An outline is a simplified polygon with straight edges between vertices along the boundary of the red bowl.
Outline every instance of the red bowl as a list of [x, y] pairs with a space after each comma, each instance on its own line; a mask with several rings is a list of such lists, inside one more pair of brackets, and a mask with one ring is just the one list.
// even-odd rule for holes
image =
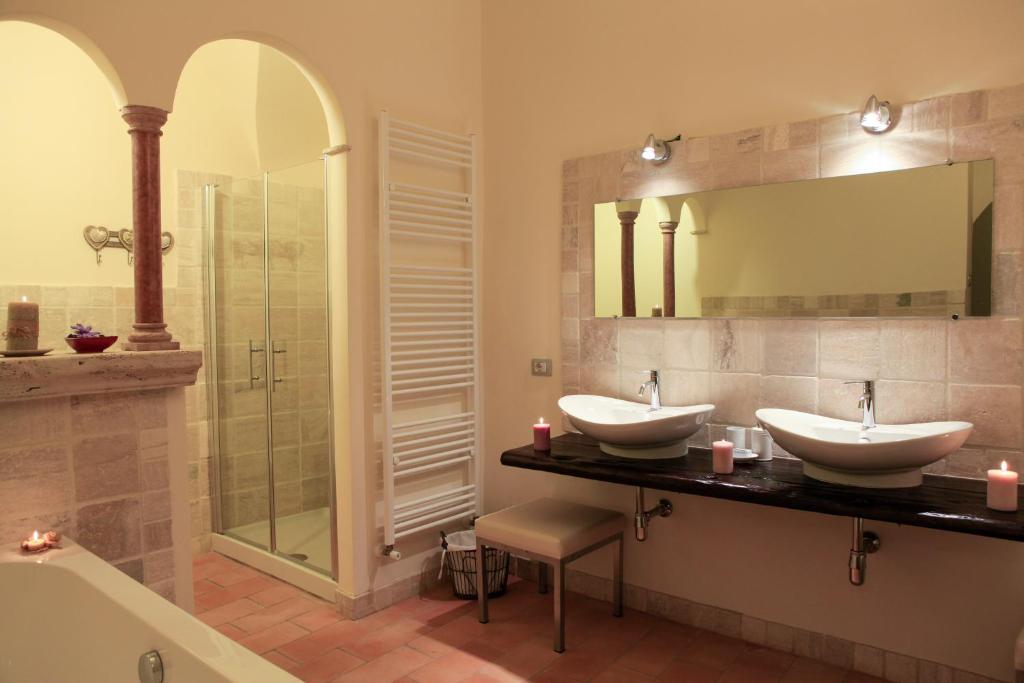
[[98, 337], [66, 337], [65, 340], [70, 347], [77, 353], [84, 354], [101, 352], [113, 345], [118, 340], [118, 336], [102, 336]]

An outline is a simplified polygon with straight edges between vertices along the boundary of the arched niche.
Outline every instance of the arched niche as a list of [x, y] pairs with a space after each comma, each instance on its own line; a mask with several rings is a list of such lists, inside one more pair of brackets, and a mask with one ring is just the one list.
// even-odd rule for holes
[[[10, 293], [44, 302], [41, 336], [47, 347], [60, 345], [70, 322], [86, 322], [109, 334], [120, 334], [125, 330], [115, 308], [115, 289], [131, 287], [132, 275], [126, 252], [104, 254], [102, 265], [82, 236], [86, 225], [102, 225], [113, 231], [131, 227], [131, 191], [130, 142], [119, 109], [125, 98], [121, 82], [103, 53], [81, 33], [61, 23], [22, 15], [4, 15], [0, 21], [0, 92], [5, 103], [0, 116], [0, 218], [8, 247], [0, 257], [0, 286], [20, 289]], [[97, 288], [95, 298], [82, 293], [87, 287]]]

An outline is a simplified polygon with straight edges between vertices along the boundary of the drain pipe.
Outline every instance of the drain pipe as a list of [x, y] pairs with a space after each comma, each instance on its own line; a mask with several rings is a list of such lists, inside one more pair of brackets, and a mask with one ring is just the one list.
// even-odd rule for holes
[[646, 540], [647, 536], [647, 528], [652, 518], [656, 516], [663, 517], [670, 517], [673, 511], [673, 504], [668, 500], [663, 498], [659, 500], [658, 504], [648, 510], [645, 510], [644, 487], [637, 487], [635, 494], [635, 513], [634, 518], [635, 536], [638, 542], [642, 542]]
[[873, 531], [864, 531], [864, 521], [861, 517], [852, 518], [852, 545], [849, 558], [849, 582], [857, 587], [864, 584], [867, 562], [867, 555], [877, 552], [881, 545], [880, 537]]

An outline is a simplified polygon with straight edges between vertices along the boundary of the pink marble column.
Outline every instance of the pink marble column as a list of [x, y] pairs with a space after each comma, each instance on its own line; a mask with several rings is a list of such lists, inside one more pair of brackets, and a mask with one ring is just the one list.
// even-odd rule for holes
[[159, 158], [161, 129], [167, 118], [167, 112], [159, 108], [141, 105], [127, 105], [122, 110], [122, 116], [128, 124], [132, 142], [132, 176], [135, 320], [132, 333], [123, 347], [130, 351], [144, 351], [178, 349], [179, 345], [166, 329], [163, 314], [160, 184]]
[[675, 292], [676, 288], [675, 277], [675, 255], [674, 238], [678, 223], [673, 221], [663, 221], [658, 224], [663, 237], [663, 285], [664, 317], [675, 317], [676, 311]]

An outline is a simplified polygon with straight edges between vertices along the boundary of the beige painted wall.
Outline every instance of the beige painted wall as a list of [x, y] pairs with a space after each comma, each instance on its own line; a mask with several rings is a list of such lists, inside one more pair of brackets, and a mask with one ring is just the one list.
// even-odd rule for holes
[[8, 248], [0, 249], [0, 285], [69, 285], [130, 286], [132, 275], [124, 252], [105, 251], [103, 266], [96, 266], [94, 254], [82, 238], [82, 230], [88, 223], [119, 229], [131, 226], [130, 141], [106, 81], [91, 59], [69, 40], [48, 29], [22, 22], [0, 22], [0, 129], [0, 222]]
[[[1024, 19], [1024, 5], [1006, 2], [978, 4], [961, 0], [860, 3], [855, 10], [840, 2], [700, 2], [576, 0], [555, 3], [529, 0], [484, 4], [484, 44], [487, 214], [484, 313], [487, 401], [487, 507], [492, 510], [545, 492], [631, 511], [631, 490], [500, 467], [500, 451], [528, 442], [529, 426], [539, 413], [553, 418], [562, 383], [558, 363], [553, 379], [530, 377], [529, 358], [561, 355], [560, 274], [561, 164], [566, 159], [639, 145], [646, 134], [699, 136], [858, 110], [872, 91], [899, 103], [933, 95], [1017, 83], [1024, 68], [1024, 51], [1016, 35]], [[663, 591], [816, 630], [859, 632], [896, 651], [926, 652], [991, 675], [1008, 676], [1009, 659], [992, 658], [957, 643], [949, 628], [973, 638], [996, 614], [1001, 626], [999, 652], [1009, 655], [1005, 636], [1024, 621], [973, 585], [1011, 586], [1024, 563], [1019, 548], [998, 542], [886, 526], [887, 550], [872, 559], [873, 578], [861, 589], [845, 584], [846, 523], [832, 518], [677, 496], [681, 512], [652, 533], [652, 542], [627, 547], [626, 579]], [[665, 35], [637, 44], [637, 35], [653, 21]], [[944, 636], [922, 634], [922, 623], [942, 624]]]
[[[0, 170], [0, 223], [17, 231], [17, 248], [0, 250], [0, 284], [18, 285], [131, 286], [133, 274], [124, 251], [105, 250], [99, 267], [80, 233], [85, 225], [94, 224], [116, 229], [131, 228], [130, 140], [103, 74], [78, 46], [54, 31], [26, 22], [1, 22], [0, 31], [0, 99], [6, 103], [0, 114], [0, 148], [5, 149]], [[193, 169], [241, 178], [314, 160], [327, 145], [326, 121], [316, 94], [300, 71], [282, 53], [249, 41], [227, 40], [202, 47], [183, 69], [175, 101], [175, 111], [165, 126], [161, 157], [164, 229], [173, 232], [178, 225], [176, 171]], [[177, 285], [177, 253], [165, 257], [165, 285]], [[68, 115], [68, 103], [73, 101], [75, 116]]]
[[[968, 164], [883, 173], [702, 192], [691, 197], [701, 204], [706, 234], [694, 235], [693, 216], [685, 210], [676, 235], [677, 317], [700, 317], [702, 297], [767, 297], [961, 290], [965, 289], [969, 219]], [[621, 230], [614, 203], [595, 204], [595, 308], [597, 317], [621, 316]], [[644, 201], [634, 229], [637, 313], [648, 317], [652, 306], [662, 306], [662, 238], [653, 200]]]

